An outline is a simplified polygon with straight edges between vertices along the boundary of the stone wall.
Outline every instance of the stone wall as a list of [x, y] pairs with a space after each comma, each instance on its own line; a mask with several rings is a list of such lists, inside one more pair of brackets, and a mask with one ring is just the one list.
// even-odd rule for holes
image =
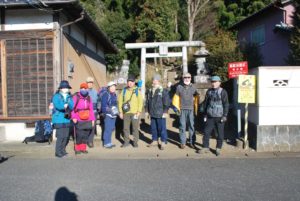
[[255, 125], [253, 124], [249, 126], [249, 138], [250, 146], [251, 146], [259, 152], [272, 151], [279, 151], [283, 152], [288, 151], [297, 152], [295, 151], [300, 151], [300, 126], [298, 125]]

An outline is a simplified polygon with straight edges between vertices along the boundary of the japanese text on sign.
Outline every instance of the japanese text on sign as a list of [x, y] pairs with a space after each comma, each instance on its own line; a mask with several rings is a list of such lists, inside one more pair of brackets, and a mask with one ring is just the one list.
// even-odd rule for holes
[[234, 78], [238, 76], [239, 75], [244, 75], [248, 74], [248, 63], [247, 61], [244, 61], [240, 62], [234, 62], [228, 63], [228, 74], [229, 78]]
[[241, 103], [255, 103], [255, 92], [256, 86], [255, 79], [255, 75], [239, 75], [238, 78], [238, 102]]

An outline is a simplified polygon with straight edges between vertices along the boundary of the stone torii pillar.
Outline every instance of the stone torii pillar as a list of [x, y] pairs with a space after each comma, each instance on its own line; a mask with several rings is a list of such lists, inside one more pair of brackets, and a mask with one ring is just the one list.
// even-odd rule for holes
[[[145, 93], [146, 69], [146, 59], [149, 58], [173, 57], [182, 57], [183, 69], [183, 73], [188, 72], [187, 46], [188, 47], [205, 47], [205, 44], [201, 41], [180, 41], [176, 42], [163, 42], [141, 43], [126, 43], [125, 46], [126, 49], [141, 49], [141, 62], [140, 71], [141, 79], [143, 82], [141, 90], [143, 97]], [[179, 52], [168, 52], [168, 47], [181, 47], [183, 51]], [[154, 48], [159, 48], [159, 53], [147, 53], [147, 48], [153, 49]]]

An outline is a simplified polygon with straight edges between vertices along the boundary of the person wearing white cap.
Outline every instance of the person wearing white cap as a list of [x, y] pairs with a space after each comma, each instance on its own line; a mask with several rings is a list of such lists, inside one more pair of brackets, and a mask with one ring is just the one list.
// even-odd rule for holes
[[[88, 86], [88, 91], [89, 95], [91, 98], [93, 105], [93, 111], [96, 118], [97, 116], [97, 101], [98, 95], [97, 97], [97, 92], [94, 88], [93, 90], [94, 80], [94, 78], [92, 77], [87, 77], [86, 82]], [[95, 147], [94, 146], [94, 142], [93, 144], [94, 138], [94, 136], [96, 132], [96, 123], [95, 123], [92, 131], [89, 135], [88, 138], [88, 142], [87, 144], [89, 148]]]
[[199, 153], [204, 154], [209, 152], [209, 143], [210, 135], [214, 129], [217, 133], [217, 140], [216, 151], [215, 153], [217, 156], [220, 155], [224, 137], [224, 125], [227, 119], [227, 115], [229, 110], [229, 106], [228, 97], [226, 90], [220, 87], [221, 82], [221, 78], [218, 76], [211, 76], [211, 83], [212, 87], [207, 90], [205, 98], [203, 105], [204, 111], [204, 118], [205, 124], [203, 140], [203, 147]]
[[184, 150], [186, 143], [186, 124], [188, 124], [189, 130], [189, 144], [191, 148], [195, 149], [195, 140], [194, 117], [194, 99], [198, 94], [196, 88], [192, 85], [191, 80], [191, 74], [186, 72], [183, 76], [183, 82], [182, 84], [177, 86], [176, 90], [176, 94], [180, 97], [180, 125], [179, 129], [180, 137], [180, 148]]
[[116, 146], [112, 143], [111, 137], [112, 139], [112, 132], [114, 132], [117, 115], [119, 114], [117, 102], [116, 87], [116, 83], [112, 81], [110, 81], [107, 85], [107, 92], [103, 94], [101, 101], [101, 110], [104, 115], [104, 125], [103, 140], [103, 144], [104, 148], [110, 149], [114, 147]]
[[[162, 77], [158, 74], [157, 74], [153, 76], [152, 87], [147, 93], [146, 96], [146, 112], [150, 113], [151, 119], [151, 128], [152, 140], [148, 147], [154, 146], [157, 144], [160, 149], [164, 151], [165, 144], [167, 144], [167, 139], [166, 118], [170, 104], [170, 102], [169, 93], [167, 89], [163, 89], [160, 82]], [[160, 144], [159, 142], [159, 137], [161, 142]]]

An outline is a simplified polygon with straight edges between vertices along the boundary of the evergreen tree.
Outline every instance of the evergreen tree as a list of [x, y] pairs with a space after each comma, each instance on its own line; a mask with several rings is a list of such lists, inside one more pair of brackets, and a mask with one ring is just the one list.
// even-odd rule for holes
[[300, 66], [300, 0], [296, 0], [294, 1], [295, 11], [293, 17], [293, 28], [290, 41], [290, 51], [288, 63], [291, 65], [295, 65]]
[[215, 74], [221, 76], [222, 80], [224, 81], [228, 80], [228, 64], [229, 62], [240, 61], [242, 60], [242, 55], [238, 48], [237, 43], [237, 42], [231, 33], [220, 29], [214, 35], [208, 36], [205, 40], [207, 47], [207, 48], [210, 52], [210, 56], [207, 58], [207, 62], [208, 66], [211, 70], [211, 74]]

